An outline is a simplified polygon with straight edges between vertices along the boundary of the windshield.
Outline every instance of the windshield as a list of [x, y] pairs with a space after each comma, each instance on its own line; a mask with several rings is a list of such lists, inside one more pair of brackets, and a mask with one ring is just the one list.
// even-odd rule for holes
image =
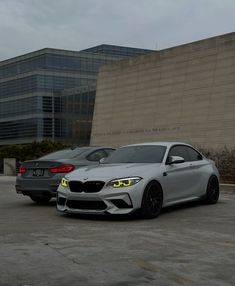
[[166, 146], [148, 145], [140, 145], [138, 146], [131, 146], [123, 147], [118, 149], [112, 153], [110, 155], [105, 161], [104, 163], [108, 164], [117, 163], [161, 163], [163, 159], [166, 150]]
[[80, 155], [84, 152], [88, 150], [88, 148], [76, 148], [74, 149], [66, 149], [54, 152], [39, 158], [39, 160], [43, 160], [48, 159], [48, 160], [59, 159], [71, 159], [76, 157]]

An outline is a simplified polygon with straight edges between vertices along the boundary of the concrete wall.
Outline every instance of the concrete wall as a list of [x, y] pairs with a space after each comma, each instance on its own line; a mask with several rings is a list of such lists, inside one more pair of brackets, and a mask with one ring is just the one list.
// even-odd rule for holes
[[103, 67], [99, 73], [93, 122], [91, 138], [91, 145], [107, 145], [118, 146], [124, 144], [151, 141], [166, 140], [183, 141], [205, 147], [223, 148], [225, 146], [235, 149], [235, 33], [220, 36], [156, 52], [143, 56], [110, 64]]
[[16, 174], [16, 159], [14, 158], [4, 158], [4, 175], [9, 176], [15, 176]]

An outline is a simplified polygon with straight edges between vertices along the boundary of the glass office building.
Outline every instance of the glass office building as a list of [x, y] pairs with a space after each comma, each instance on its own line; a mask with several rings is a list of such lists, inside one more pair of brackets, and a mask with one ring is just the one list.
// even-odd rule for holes
[[94, 105], [96, 80], [100, 66], [116, 60], [132, 57], [151, 52], [151, 50], [140, 49], [107, 45], [102, 45], [79, 51], [72, 51], [52, 49], [47, 48], [0, 62], [0, 145], [32, 142], [33, 140], [40, 141], [44, 139], [49, 139], [69, 143], [84, 145], [89, 143], [90, 132]]

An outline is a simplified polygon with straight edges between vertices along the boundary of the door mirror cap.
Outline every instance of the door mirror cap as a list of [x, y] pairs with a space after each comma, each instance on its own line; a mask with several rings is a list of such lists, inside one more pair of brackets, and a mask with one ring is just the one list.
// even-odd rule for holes
[[185, 161], [183, 157], [177, 156], [169, 156], [167, 159], [167, 160], [166, 164], [170, 165], [175, 164], [184, 163]]

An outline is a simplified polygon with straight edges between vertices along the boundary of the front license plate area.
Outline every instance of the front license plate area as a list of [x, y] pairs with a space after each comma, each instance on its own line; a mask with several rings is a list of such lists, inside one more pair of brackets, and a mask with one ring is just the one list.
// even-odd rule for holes
[[40, 177], [44, 175], [44, 170], [42, 169], [33, 169], [33, 176]]

